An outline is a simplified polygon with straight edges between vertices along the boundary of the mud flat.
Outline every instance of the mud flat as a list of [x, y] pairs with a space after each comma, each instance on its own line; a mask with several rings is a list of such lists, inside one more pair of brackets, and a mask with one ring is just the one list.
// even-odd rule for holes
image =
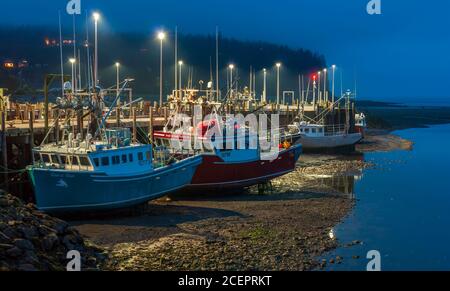
[[364, 140], [361, 144], [357, 145], [357, 150], [363, 153], [366, 152], [385, 152], [397, 150], [412, 150], [413, 146], [413, 142], [402, 138], [396, 135], [392, 134], [385, 130], [370, 130], [366, 132], [366, 136]]

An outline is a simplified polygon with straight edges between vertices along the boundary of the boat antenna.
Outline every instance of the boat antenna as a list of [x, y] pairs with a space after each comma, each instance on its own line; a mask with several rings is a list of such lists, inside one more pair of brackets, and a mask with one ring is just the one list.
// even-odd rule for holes
[[220, 92], [219, 87], [220, 89], [219, 80], [219, 29], [217, 25], [216, 28], [216, 96], [217, 102], [219, 101], [220, 97]]
[[[178, 28], [179, 27], [175, 26], [175, 70], [174, 77], [175, 75], [174, 81], [175, 79], [175, 87], [174, 85], [175, 91], [175, 97], [178, 98]], [[179, 89], [181, 89], [180, 87]]]
[[64, 76], [63, 53], [62, 36], [62, 32], [61, 15], [61, 11], [59, 11], [59, 35], [60, 41], [59, 39], [60, 55], [60, 61], [61, 79], [61, 86], [62, 96], [60, 97], [64, 97]]
[[90, 53], [89, 34], [89, 30], [88, 13], [86, 9], [85, 13], [86, 17], [86, 42], [85, 47], [86, 45], [87, 67], [87, 82], [88, 92], [92, 92], [90, 91], [91, 85], [91, 72], [90, 65], [91, 65], [90, 58]]
[[341, 98], [343, 95], [343, 71], [341, 67], [340, 69], [340, 80]]
[[[76, 44], [76, 14], [73, 14], [73, 58], [77, 60], [78, 63], [80, 61], [77, 59]], [[77, 90], [77, 66], [74, 66], [74, 78], [75, 78], [73, 86], [75, 93]]]

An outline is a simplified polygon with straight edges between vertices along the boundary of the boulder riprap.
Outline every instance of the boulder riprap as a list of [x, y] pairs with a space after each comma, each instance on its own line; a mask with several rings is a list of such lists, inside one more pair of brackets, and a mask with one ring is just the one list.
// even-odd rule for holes
[[33, 205], [24, 205], [18, 198], [0, 191], [0, 271], [64, 271], [69, 260], [66, 257], [68, 252], [74, 250], [79, 251], [81, 256], [81, 266], [82, 270], [98, 270], [100, 265], [105, 261], [106, 256], [100, 249], [85, 241], [76, 229], [69, 226], [66, 222], [37, 211]]

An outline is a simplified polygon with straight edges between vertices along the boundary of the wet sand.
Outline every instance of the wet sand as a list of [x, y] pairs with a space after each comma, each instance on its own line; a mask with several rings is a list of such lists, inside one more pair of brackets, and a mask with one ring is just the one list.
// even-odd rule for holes
[[[195, 197], [182, 195], [151, 202], [139, 215], [105, 217], [87, 221], [72, 221], [73, 225], [92, 242], [108, 250], [110, 258], [103, 269], [110, 270], [262, 270], [312, 270], [323, 267], [325, 263], [318, 260], [321, 255], [337, 247], [341, 242], [336, 241], [330, 230], [350, 213], [355, 201], [353, 194], [354, 184], [364, 169], [374, 166], [364, 161], [363, 154], [355, 154], [347, 156], [321, 155], [302, 155], [296, 171], [273, 181], [262, 195], [256, 186], [238, 194], [200, 193]], [[357, 150], [361, 152], [394, 150], [408, 148], [409, 142], [392, 135], [377, 135], [373, 131]], [[340, 263], [340, 258], [336, 258], [335, 262]]]

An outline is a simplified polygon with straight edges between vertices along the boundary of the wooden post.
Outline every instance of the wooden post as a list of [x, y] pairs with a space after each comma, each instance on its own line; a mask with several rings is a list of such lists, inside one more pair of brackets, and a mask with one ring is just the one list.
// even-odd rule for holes
[[54, 114], [56, 116], [53, 118], [56, 118], [55, 123], [54, 132], [54, 136], [57, 146], [59, 143], [59, 121], [58, 114], [59, 116], [59, 111], [58, 108]]
[[132, 108], [133, 124], [133, 143], [137, 143], [137, 128], [136, 111], [136, 107], [134, 107]]
[[154, 122], [153, 121], [153, 109], [150, 105], [149, 110], [149, 137], [150, 143], [153, 143], [153, 126]]
[[168, 120], [168, 108], [166, 107], [164, 107], [164, 118], [166, 124]]
[[29, 122], [30, 136], [29, 142], [30, 141], [31, 154], [34, 147], [34, 109], [31, 105], [31, 109], [29, 113]]
[[3, 174], [4, 180], [5, 190], [8, 191], [8, 177], [7, 170], [8, 166], [7, 153], [6, 130], [6, 115], [5, 111], [1, 111], [1, 143], [2, 159], [2, 163], [3, 169], [1, 170], [5, 173]]

